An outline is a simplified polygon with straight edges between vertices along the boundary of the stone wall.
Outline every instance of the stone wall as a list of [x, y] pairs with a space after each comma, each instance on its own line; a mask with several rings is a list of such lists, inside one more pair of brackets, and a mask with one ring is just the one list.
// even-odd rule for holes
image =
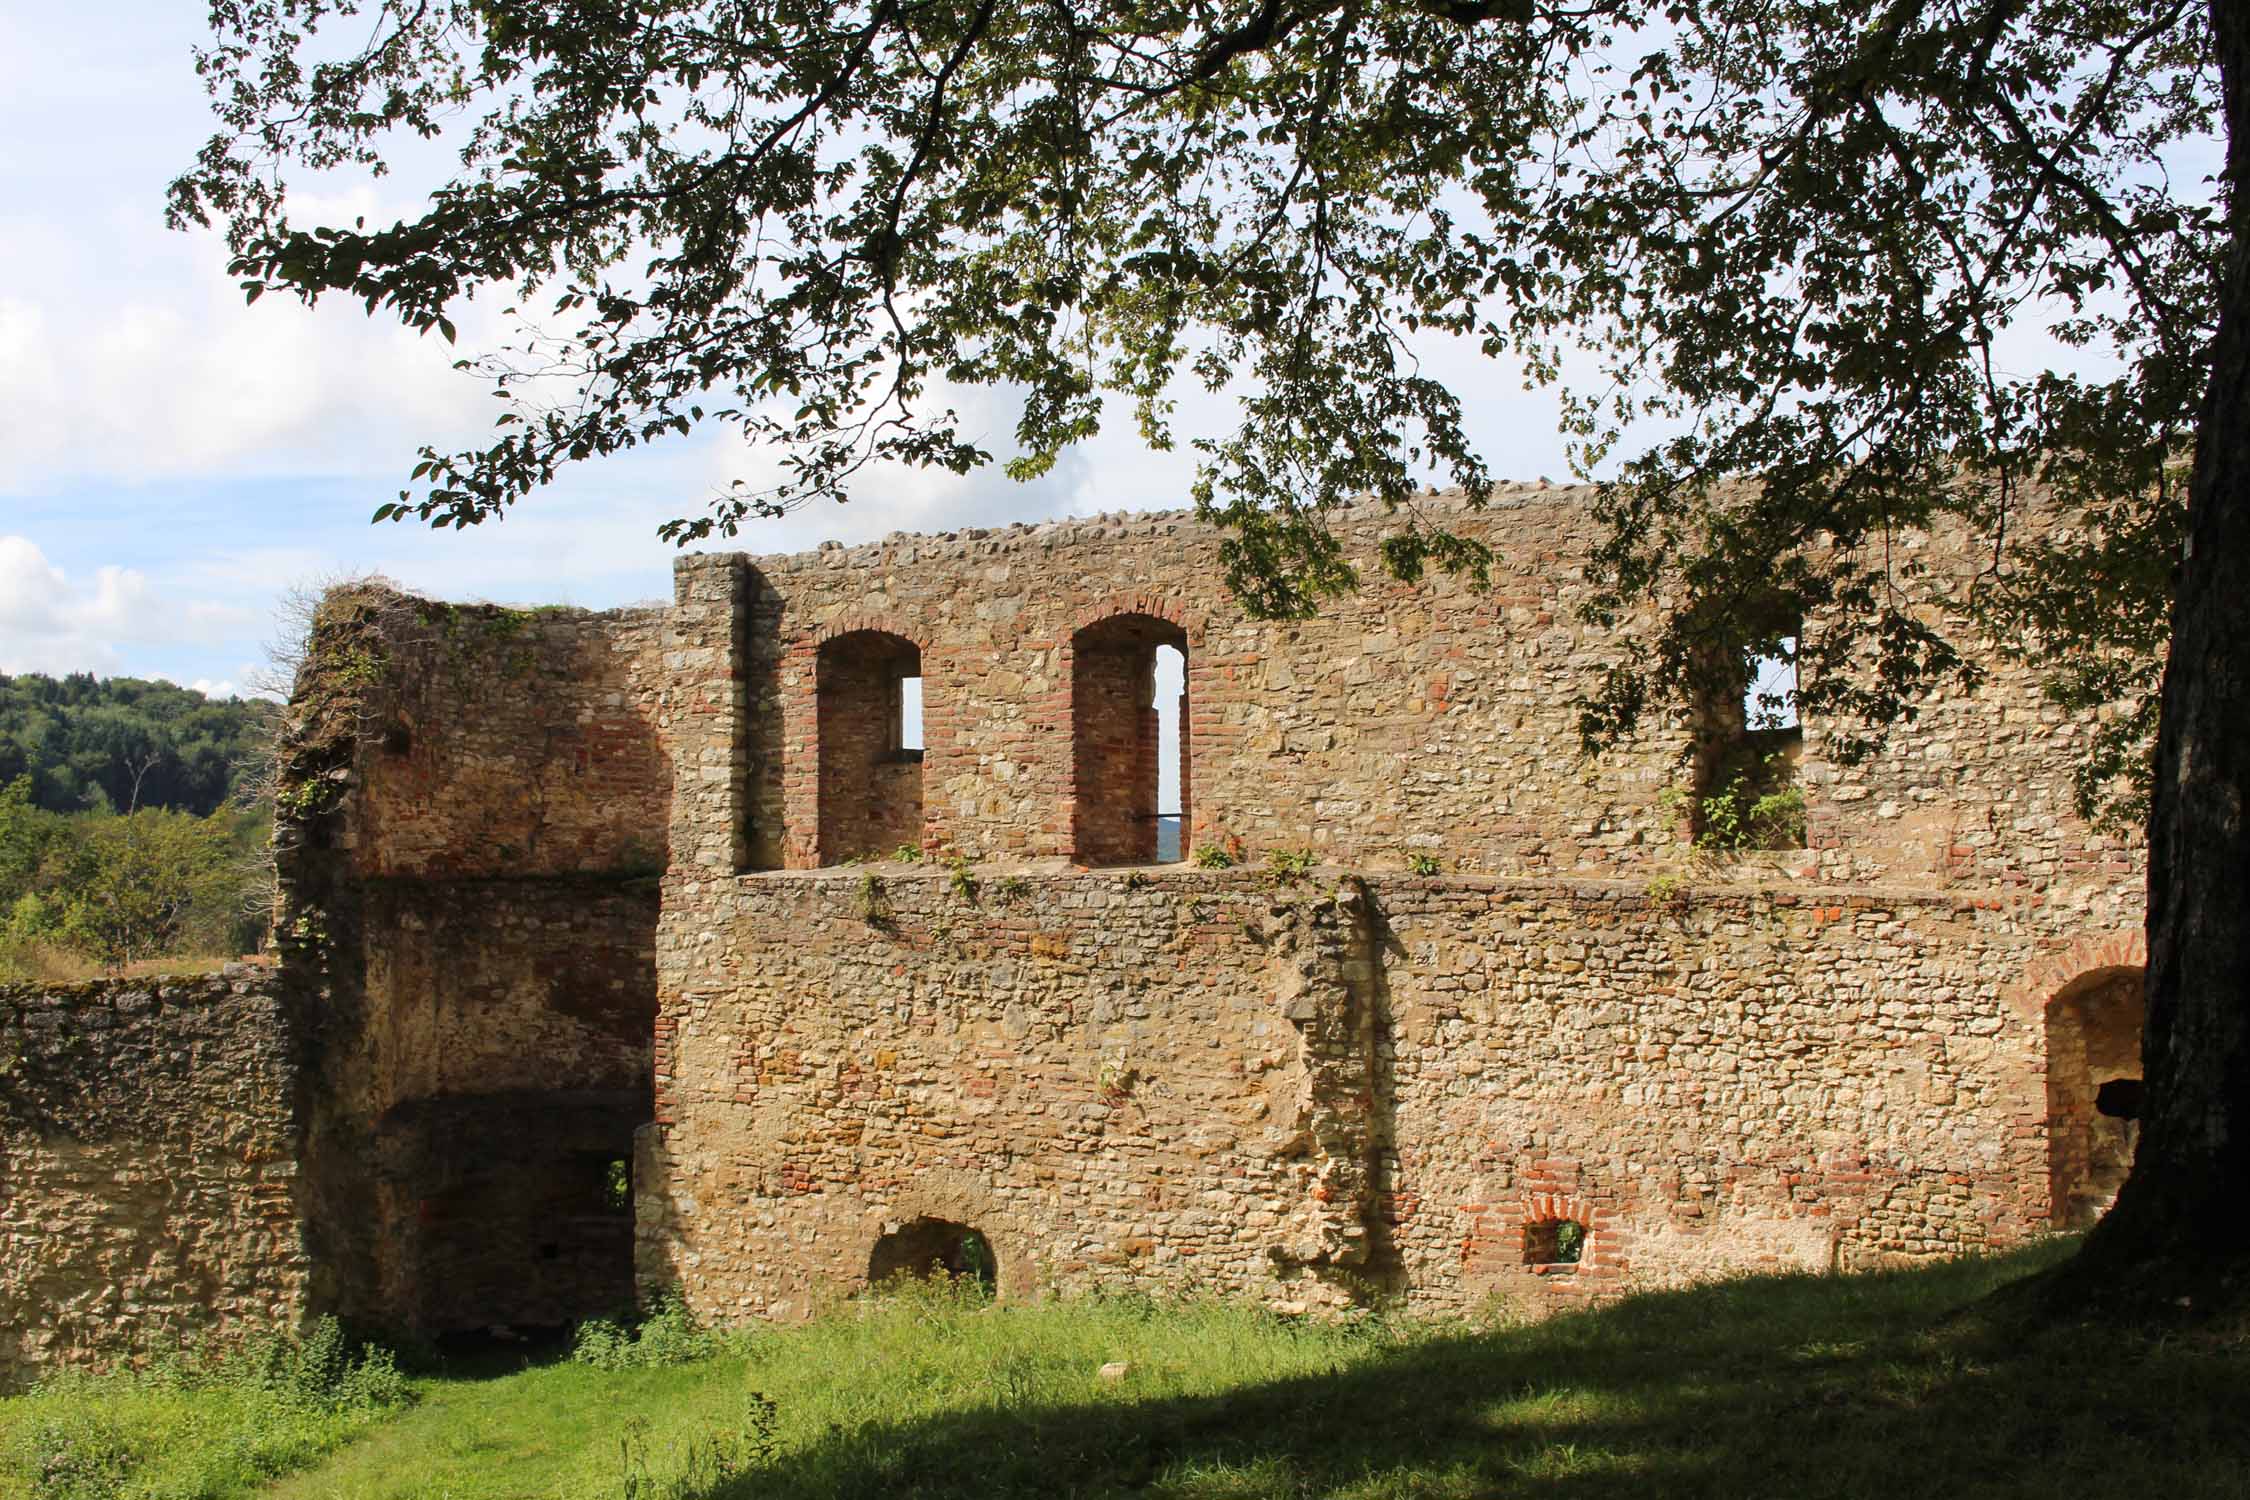
[[[2135, 1073], [2142, 853], [2075, 820], [2067, 794], [2085, 739], [2020, 666], [1994, 659], [1977, 690], [1940, 693], [1879, 759], [1846, 768], [1817, 721], [1796, 744], [1807, 847], [1714, 860], [1689, 849], [1676, 795], [1731, 705], [1661, 719], [1598, 760], [1581, 753], [1576, 702], [1624, 638], [1578, 621], [1591, 528], [1584, 493], [1516, 486], [1480, 515], [1438, 496], [1424, 506], [1494, 548], [1492, 584], [1384, 582], [1373, 558], [1392, 520], [1350, 510], [1339, 537], [1365, 585], [1306, 622], [1249, 621], [1222, 590], [1218, 535], [1177, 514], [1099, 519], [763, 557], [683, 557], [670, 606], [600, 613], [441, 605], [362, 585], [323, 603], [283, 746], [281, 944], [300, 1023], [288, 1050], [272, 993], [27, 1010], [22, 1034], [94, 1036], [86, 1098], [139, 1101], [96, 1134], [64, 1131], [76, 1093], [10, 1134], [6, 1173], [18, 1360], [123, 1345], [178, 1324], [317, 1309], [420, 1334], [569, 1321], [673, 1281], [709, 1316], [797, 1315], [916, 1248], [990, 1241], [1003, 1293], [1196, 1284], [1302, 1309], [1385, 1291], [1437, 1310], [1499, 1298], [1534, 1308], [1739, 1268], [1856, 1266], [2016, 1240], [2100, 1210], [2131, 1139], [2101, 1090]], [[1156, 647], [1185, 654], [1182, 851], [1223, 850], [1237, 867], [1155, 866]], [[1981, 562], [1965, 538], [1900, 538], [1938, 610]], [[922, 677], [922, 754], [898, 742], [898, 680]], [[192, 1086], [175, 1122], [144, 1082], [166, 1068]], [[166, 1050], [164, 1028], [200, 1025], [209, 1041]]]
[[338, 598], [300, 681], [298, 712], [335, 720], [331, 776], [346, 794], [284, 826], [289, 963], [325, 982], [307, 1152], [318, 1301], [368, 1324], [431, 1336], [503, 1325], [560, 1325], [631, 1301], [631, 1241], [628, 1209], [607, 1191], [610, 1168], [630, 1159], [632, 1132], [649, 1118], [657, 884], [670, 832], [672, 763], [666, 751], [665, 610], [526, 611], [450, 606], [366, 589]]
[[271, 971], [244, 967], [209, 977], [110, 981], [62, 988], [0, 987], [0, 1390], [16, 1387], [53, 1365], [103, 1364], [177, 1347], [181, 1339], [294, 1322], [302, 1307], [308, 1266], [299, 1225], [296, 1032], [285, 986]]
[[[1384, 583], [1372, 559], [1390, 520], [1357, 511], [1339, 532], [1364, 586], [1305, 622], [1248, 621], [1219, 588], [1218, 536], [1180, 516], [1137, 516], [915, 538], [778, 558], [683, 558], [678, 591], [712, 689], [694, 743], [675, 741], [674, 785], [705, 785], [691, 818], [704, 852], [668, 873], [657, 939], [656, 1125], [641, 1137], [636, 1221], [643, 1286], [676, 1280], [713, 1316], [796, 1313], [867, 1278], [874, 1249], [942, 1223], [989, 1237], [1004, 1291], [1196, 1282], [1300, 1307], [1385, 1288], [1431, 1308], [1502, 1296], [1536, 1305], [1744, 1267], [1842, 1267], [2023, 1239], [2098, 1189], [2103, 1126], [2075, 1124], [2082, 1067], [2055, 965], [2129, 943], [2140, 925], [2141, 853], [2073, 818], [2067, 788], [2085, 738], [2013, 663], [1990, 661], [1981, 687], [1938, 694], [1877, 760], [1843, 767], [1816, 721], [1792, 745], [1807, 806], [1806, 848], [1717, 860], [1692, 855], [1674, 789], [1727, 704], [1659, 721], [1599, 760], [1580, 751], [1576, 703], [1618, 641], [1577, 619], [1590, 528], [1584, 492], [1516, 487], [1479, 515], [1442, 496], [1427, 505], [1494, 548], [1493, 585]], [[921, 847], [937, 861], [813, 873], [845, 851], [817, 836], [833, 800], [878, 795], [824, 734], [823, 651], [864, 631], [913, 643], [926, 707]], [[1244, 869], [1084, 870], [1153, 860], [1147, 653], [1160, 640], [1186, 653], [1186, 850], [1230, 850]], [[1966, 538], [1902, 540], [1938, 607], [1980, 564]], [[1259, 866], [1309, 849], [1323, 866], [1307, 883], [1278, 883]]]
[[[1137, 779], [1094, 763], [1124, 741], [1080, 733], [1077, 648], [1137, 619], [1173, 634], [1186, 651], [1192, 803], [1184, 847], [1239, 845], [1251, 861], [1300, 846], [1358, 870], [1407, 870], [1417, 854], [1470, 874], [1647, 879], [1679, 857], [1684, 819], [1665, 789], [1685, 783], [1693, 736], [1686, 714], [1650, 724], [1640, 738], [1592, 760], [1580, 748], [1577, 703], [1636, 620], [1607, 633], [1576, 618], [1589, 592], [1580, 575], [1594, 534], [1586, 491], [1510, 487], [1479, 513], [1441, 495], [1424, 508], [1495, 549], [1489, 590], [1441, 576], [1410, 585], [1385, 580], [1374, 555], [1395, 523], [1369, 507], [1342, 512], [1338, 534], [1363, 586], [1301, 622], [1250, 621], [1222, 589], [1218, 533], [1179, 515], [1142, 515], [920, 537], [779, 557], [698, 556], [681, 559], [675, 633], [692, 640], [711, 677], [705, 736], [674, 757], [674, 778], [709, 777], [734, 800], [674, 805], [674, 824], [737, 843], [726, 862], [736, 870], [839, 863], [820, 854], [819, 651], [847, 631], [880, 630], [918, 650], [928, 731], [921, 773], [924, 847], [996, 862], [1080, 861], [1077, 746], [1091, 744], [1090, 785]], [[2044, 700], [2027, 668], [1992, 659], [1982, 688], [1936, 695], [1888, 753], [1852, 768], [1836, 763], [1824, 725], [1806, 724], [1799, 754], [1811, 848], [1767, 862], [1824, 884], [2044, 890], [2100, 929], [2133, 921], [2141, 864], [2133, 845], [2095, 834], [2069, 812], [2069, 777], [2089, 730]], [[1962, 537], [1900, 539], [1900, 554], [1937, 598], [1966, 588], [1982, 562], [1976, 544]]]
[[[1238, 872], [999, 878], [966, 898], [947, 875], [885, 868], [878, 873], [671, 882], [660, 959], [668, 976], [658, 1129], [644, 1136], [638, 1226], [644, 1283], [678, 1282], [714, 1316], [793, 1315], [864, 1279], [878, 1238], [924, 1216], [976, 1227], [996, 1248], [1003, 1292], [1191, 1284], [1301, 1307], [1381, 1289], [1434, 1309], [1501, 1297], [1536, 1304], [1721, 1271], [1849, 1266], [2017, 1241], [2050, 1223], [2043, 1003], [2024, 988], [2040, 959], [2067, 947], [2071, 918], [2037, 902], [1710, 887], [1652, 900], [1640, 886], [1316, 874], [1296, 884]], [[1527, 1227], [1570, 1218], [1592, 1231], [1576, 1267], [1526, 1265]]]

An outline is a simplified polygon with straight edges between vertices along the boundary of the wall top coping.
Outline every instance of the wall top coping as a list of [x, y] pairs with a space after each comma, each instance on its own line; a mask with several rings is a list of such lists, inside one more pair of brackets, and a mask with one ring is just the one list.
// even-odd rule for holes
[[284, 983], [279, 969], [271, 965], [229, 964], [219, 973], [116, 977], [64, 983], [21, 982], [0, 984], [0, 1007], [21, 1011], [93, 1009], [145, 1010], [153, 1005], [173, 1006], [214, 1004], [245, 996], [276, 992]]
[[[850, 546], [835, 542], [792, 553], [703, 552], [682, 554], [673, 563], [678, 573], [747, 562], [766, 574], [849, 568], [911, 549], [920, 561], [993, 556], [1027, 548], [1109, 541], [1137, 536], [1196, 535], [1219, 538], [1221, 530], [1200, 520], [1190, 509], [1123, 511], [935, 533], [893, 532], [876, 541]], [[1460, 489], [1427, 493], [1413, 502], [1420, 510], [1448, 514], [1535, 509], [1582, 511], [1591, 503], [1595, 487], [1536, 481], [1498, 484], [1484, 507], [1473, 507]], [[1339, 526], [1379, 522], [1393, 512], [1371, 497], [1360, 497], [1337, 508]]]
[[[1181, 865], [1055, 869], [995, 862], [970, 866], [971, 873], [986, 885], [985, 904], [991, 904], [990, 881], [1011, 877], [1034, 885], [1092, 890], [1233, 893], [1252, 892], [1329, 901], [1343, 882], [1358, 881], [1377, 894], [1386, 889], [1557, 899], [1594, 904], [1677, 907], [1685, 916], [1707, 908], [1803, 907], [1833, 909], [1835, 921], [1847, 914], [1910, 906], [1959, 914], [2040, 907], [2051, 904], [2040, 891], [1969, 892], [1903, 885], [1698, 884], [1682, 886], [1658, 900], [1649, 896], [1651, 879], [1468, 874], [1417, 876], [1403, 871], [1369, 871], [1340, 866], [1316, 866], [1302, 878], [1282, 884], [1258, 865], [1216, 870]], [[664, 878], [667, 886], [693, 887], [720, 882], [741, 886], [857, 886], [869, 874], [885, 882], [951, 882], [954, 870], [939, 860], [881, 861], [804, 870], [769, 870], [726, 874], [695, 867], [676, 868]]]

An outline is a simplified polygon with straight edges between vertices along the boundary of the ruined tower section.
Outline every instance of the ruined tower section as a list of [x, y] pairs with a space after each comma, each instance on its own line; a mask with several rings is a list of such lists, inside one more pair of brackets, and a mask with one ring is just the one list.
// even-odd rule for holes
[[588, 612], [443, 605], [362, 586], [323, 599], [293, 705], [282, 809], [284, 966], [321, 986], [308, 1057], [307, 1216], [318, 1302], [376, 1326], [431, 1335], [502, 1325], [556, 1326], [630, 1302], [632, 1133], [650, 1118], [657, 880], [668, 859], [673, 769], [663, 743], [662, 610]]
[[[1729, 686], [1595, 760], [1581, 750], [1577, 702], [1619, 643], [1580, 617], [1592, 523], [1584, 493], [1518, 486], [1478, 513], [1445, 496], [1425, 504], [1493, 548], [1491, 583], [1384, 581], [1376, 552], [1397, 521], [1371, 509], [1344, 512], [1339, 536], [1364, 585], [1308, 621], [1250, 621], [1224, 592], [1218, 534], [1177, 515], [1109, 517], [757, 558], [683, 558], [666, 648], [674, 846], [657, 931], [656, 1111], [636, 1156], [638, 1275], [717, 1318], [793, 1314], [920, 1260], [990, 1275], [1002, 1292], [1200, 1285], [1300, 1309], [1388, 1292], [1433, 1309], [1502, 1298], [1541, 1308], [1727, 1270], [1861, 1266], [2020, 1239], [2100, 1210], [2131, 1134], [2111, 1113], [2131, 1097], [2141, 853], [2072, 816], [2068, 780], [2085, 735], [2011, 662], [1930, 702], [1883, 756], [1846, 766], [1822, 722], [1770, 726]], [[1696, 847], [1730, 745], [1795, 804], [1783, 836], [1721, 851]], [[1936, 594], [1980, 563], [1970, 538], [1899, 539]], [[1172, 708], [1151, 664], [1161, 650], [1179, 662]], [[903, 726], [908, 681], [921, 706], [921, 744]]]

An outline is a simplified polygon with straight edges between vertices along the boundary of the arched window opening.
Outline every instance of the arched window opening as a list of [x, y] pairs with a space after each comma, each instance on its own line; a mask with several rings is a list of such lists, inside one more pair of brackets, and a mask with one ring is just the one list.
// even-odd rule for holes
[[1073, 850], [1076, 861], [1091, 866], [1171, 862], [1184, 857], [1191, 801], [1187, 636], [1182, 628], [1158, 617], [1136, 614], [1111, 617], [1080, 630], [1073, 639]]
[[1581, 1259], [1588, 1236], [1587, 1227], [1575, 1219], [1557, 1218], [1525, 1223], [1523, 1240], [1523, 1264], [1547, 1270], [1567, 1269], [1575, 1270]]
[[879, 1238], [870, 1256], [868, 1280], [876, 1288], [899, 1279], [944, 1279], [971, 1284], [989, 1297], [997, 1288], [997, 1262], [988, 1239], [979, 1230], [947, 1220], [925, 1217], [912, 1220]]
[[2047, 1007], [2047, 1093], [2052, 1213], [2058, 1228], [2085, 1228], [2099, 1219], [2112, 1203], [2129, 1170], [2137, 1141], [2141, 1069], [2141, 1036], [2144, 1019], [2143, 972], [2139, 967], [2114, 967], [2083, 974], [2059, 991]]
[[816, 669], [818, 752], [818, 854], [823, 866], [889, 853], [903, 845], [921, 846], [923, 827], [923, 688], [919, 648], [910, 639], [868, 629], [840, 635], [820, 645]]

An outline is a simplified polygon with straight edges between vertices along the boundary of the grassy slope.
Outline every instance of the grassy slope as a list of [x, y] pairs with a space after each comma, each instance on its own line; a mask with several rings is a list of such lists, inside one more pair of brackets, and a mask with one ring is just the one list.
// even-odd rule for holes
[[[276, 1495], [374, 1500], [672, 1495], [669, 1484], [628, 1491], [628, 1471], [661, 1481], [695, 1459], [689, 1445], [743, 1426], [751, 1390], [775, 1402], [774, 1458], [702, 1493], [747, 1496], [1869, 1496], [2250, 1496], [2250, 1349], [2065, 1329], [2014, 1342], [1944, 1313], [2056, 1257], [2054, 1248], [1875, 1277], [1757, 1279], [1656, 1296], [1523, 1329], [1298, 1327], [1244, 1309], [1109, 1302], [972, 1310], [925, 1301], [849, 1307], [808, 1328], [762, 1332], [722, 1356], [675, 1369], [614, 1373], [554, 1364], [500, 1377], [428, 1380], [422, 1404], [275, 1488]], [[1113, 1358], [1133, 1363], [1124, 1381], [1105, 1385], [1096, 1372]]]

